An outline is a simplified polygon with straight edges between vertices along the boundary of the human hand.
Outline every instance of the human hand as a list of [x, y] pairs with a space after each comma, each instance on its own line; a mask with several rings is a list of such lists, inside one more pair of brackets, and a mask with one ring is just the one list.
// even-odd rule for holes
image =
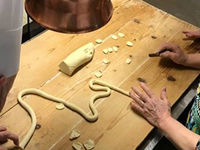
[[183, 40], [195, 40], [199, 38], [200, 38], [200, 30], [195, 30], [197, 31], [183, 31], [184, 35], [185, 33], [186, 38], [183, 38]]
[[160, 95], [160, 98], [159, 98], [148, 88], [146, 84], [141, 82], [140, 85], [140, 86], [143, 90], [145, 93], [145, 94], [135, 87], [132, 87], [132, 89], [130, 93], [130, 95], [133, 100], [131, 103], [131, 105], [132, 109], [145, 118], [148, 122], [154, 126], [159, 127], [163, 120], [168, 118], [171, 117], [171, 110], [166, 93], [166, 88], [163, 88]]
[[164, 58], [168, 58], [172, 60], [174, 62], [178, 64], [184, 65], [186, 62], [188, 58], [188, 55], [183, 52], [183, 51], [178, 45], [169, 43], [166, 43], [162, 45], [161, 46], [158, 50], [159, 53], [161, 51], [167, 49], [167, 51], [165, 51], [162, 53], [160, 53], [160, 56]]
[[19, 145], [19, 141], [18, 136], [8, 131], [7, 130], [5, 127], [0, 126], [0, 143], [2, 144], [8, 141], [9, 139], [13, 141], [14, 144], [18, 146]]
[[0, 75], [0, 113], [1, 111], [2, 110], [6, 100], [6, 98], [12, 86], [15, 79], [16, 75], [6, 78], [5, 76]]
[[6, 150], [8, 149], [2, 146], [0, 146], [0, 150]]

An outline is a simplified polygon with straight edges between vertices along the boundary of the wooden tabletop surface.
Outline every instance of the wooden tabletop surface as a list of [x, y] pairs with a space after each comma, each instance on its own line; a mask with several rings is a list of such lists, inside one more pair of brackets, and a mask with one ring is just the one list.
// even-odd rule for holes
[[[155, 51], [164, 42], [173, 42], [179, 44], [186, 52], [196, 52], [191, 46], [191, 42], [182, 40], [183, 37], [182, 30], [187, 29], [197, 29], [194, 26], [176, 18], [140, 0], [113, 0], [114, 12], [112, 19], [106, 26], [94, 32], [83, 34], [63, 34], [50, 31], [46, 31], [30, 41], [22, 45], [20, 69], [13, 87], [8, 97], [7, 102], [0, 117], [0, 124], [5, 126], [11, 131], [19, 135], [21, 140], [30, 127], [31, 121], [29, 115], [20, 106], [17, 102], [17, 95], [22, 89], [29, 88], [37, 88], [55, 96], [65, 99], [69, 102], [79, 106], [89, 113], [90, 111], [88, 106], [89, 100], [95, 93], [89, 89], [88, 83], [90, 79], [95, 78], [94, 73], [99, 70], [103, 72], [102, 80], [128, 91], [132, 85], [138, 86], [137, 78], [140, 77], [146, 80], [150, 88], [159, 96], [162, 87], [166, 85], [169, 101], [173, 105], [182, 94], [195, 79], [198, 75], [200, 71], [182, 67], [177, 65], [170, 61], [159, 58], [149, 58], [148, 54]], [[95, 150], [132, 150], [136, 148], [151, 130], [153, 127], [147, 122], [132, 111], [129, 106], [130, 98], [113, 91], [110, 97], [98, 100], [95, 104], [99, 113], [99, 117], [98, 121], [94, 123], [90, 123], [85, 120], [79, 115], [66, 108], [63, 110], [56, 110], [55, 103], [36, 96], [27, 96], [23, 98], [34, 110], [41, 128], [35, 132], [32, 138], [26, 148], [28, 150], [72, 150], [72, 143], [69, 139], [70, 132], [74, 129], [81, 131], [81, 136], [77, 141], [83, 142], [89, 139], [93, 139], [96, 143]], [[58, 66], [60, 62], [76, 49], [89, 42], [95, 43], [96, 38], [105, 39], [104, 43], [97, 46], [93, 60], [71, 77], [59, 72]], [[103, 54], [102, 49], [116, 45], [120, 45], [119, 51], [116, 53]], [[125, 33], [125, 37], [114, 41], [109, 35], [116, 34], [119, 32]], [[174, 82], [168, 81], [167, 78], [170, 74], [177, 80]], [[133, 47], [126, 47], [126, 41], [133, 41]], [[101, 62], [105, 58], [109, 59], [111, 63], [106, 65]], [[125, 60], [132, 55], [132, 63], [128, 65]], [[158, 38], [151, 38], [155, 36]]]

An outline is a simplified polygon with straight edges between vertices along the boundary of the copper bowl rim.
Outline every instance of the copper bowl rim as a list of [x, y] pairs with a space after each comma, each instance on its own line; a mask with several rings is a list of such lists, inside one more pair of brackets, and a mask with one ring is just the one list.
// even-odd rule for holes
[[25, 4], [25, 10], [28, 16], [34, 21], [41, 25], [43, 28], [57, 32], [64, 33], [75, 34], [79, 34], [89, 32], [93, 32], [91, 31], [97, 30], [104, 26], [105, 25], [111, 20], [113, 13], [113, 9], [111, 10], [109, 18], [105, 21], [105, 23], [100, 26], [95, 27], [95, 28], [81, 30], [77, 31], [79, 30], [75, 31], [71, 31], [67, 30], [65, 31], [58, 28], [53, 27], [47, 24], [43, 23], [39, 21], [35, 18], [31, 17], [34, 16], [29, 12], [28, 12]]

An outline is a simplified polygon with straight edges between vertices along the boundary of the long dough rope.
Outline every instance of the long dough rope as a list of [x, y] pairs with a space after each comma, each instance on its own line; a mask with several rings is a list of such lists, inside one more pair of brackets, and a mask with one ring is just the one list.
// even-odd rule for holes
[[[94, 104], [97, 99], [110, 96], [111, 92], [111, 89], [116, 91], [122, 94], [130, 97], [128, 92], [124, 90], [114, 86], [102, 81], [98, 80], [90, 80], [89, 85], [90, 88], [95, 91], [105, 91], [104, 93], [100, 93], [92, 97], [89, 102], [89, 107], [92, 113], [92, 115], [90, 115], [81, 108], [71, 103], [65, 101], [65, 100], [55, 97], [44, 92], [40, 90], [34, 88], [22, 90], [18, 95], [18, 101], [23, 108], [28, 112], [31, 118], [31, 122], [32, 122], [31, 126], [28, 132], [23, 139], [20, 144], [20, 147], [24, 149], [27, 144], [32, 136], [35, 130], [36, 125], [37, 121], [36, 116], [32, 108], [24, 101], [23, 101], [22, 97], [26, 95], [30, 95], [31, 94], [40, 96], [55, 102], [64, 104], [67, 107], [73, 111], [78, 113], [89, 122], [95, 122], [98, 118], [98, 112], [94, 105]], [[95, 84], [97, 85], [101, 85], [99, 86], [95, 86]]]

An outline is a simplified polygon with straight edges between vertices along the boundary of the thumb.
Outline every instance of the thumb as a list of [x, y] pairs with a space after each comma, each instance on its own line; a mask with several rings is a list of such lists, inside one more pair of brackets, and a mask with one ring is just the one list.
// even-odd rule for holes
[[166, 87], [164, 87], [161, 92], [160, 97], [162, 100], [167, 100], [167, 96]]

